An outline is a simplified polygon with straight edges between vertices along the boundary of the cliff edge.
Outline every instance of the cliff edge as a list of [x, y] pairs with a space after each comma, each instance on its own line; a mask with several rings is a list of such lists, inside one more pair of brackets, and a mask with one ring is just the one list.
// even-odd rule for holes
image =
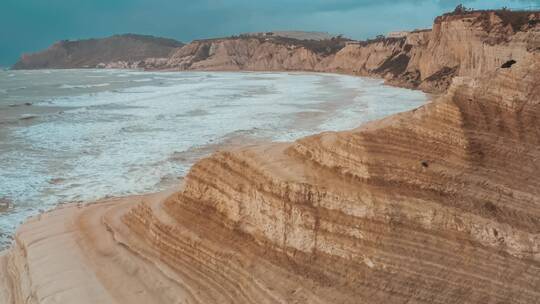
[[[458, 25], [470, 35], [453, 48], [439, 47], [432, 39], [421, 44], [430, 54], [412, 53], [406, 69], [418, 66], [422, 78], [459, 62], [443, 95], [425, 106], [342, 132], [327, 132], [290, 143], [274, 143], [218, 152], [194, 165], [181, 188], [167, 193], [111, 200], [85, 206], [69, 206], [35, 217], [18, 230], [13, 247], [0, 257], [0, 298], [6, 303], [410, 303], [538, 303], [540, 299], [540, 85], [540, 24], [526, 21], [517, 31], [495, 18], [491, 24], [508, 30], [508, 36], [489, 42], [490, 33], [477, 49], [478, 31], [493, 29], [479, 24], [494, 17], [492, 12], [481, 12], [476, 15], [448, 15], [437, 19], [433, 31], [413, 34], [438, 35], [440, 43], [453, 41]], [[458, 50], [483, 56], [470, 60]], [[433, 61], [416, 61], [415, 56], [438, 59]]]
[[411, 31], [400, 37], [382, 38], [365, 41], [353, 41], [341, 38], [321, 40], [306, 40], [286, 39], [278, 37], [236, 37], [195, 41], [173, 52], [167, 62], [162, 62], [158, 65], [148, 64], [147, 68], [183, 70], [246, 70], [283, 71], [292, 70], [342, 73], [385, 78], [391, 84], [413, 88], [419, 88], [425, 91], [441, 93], [446, 91], [453, 77], [460, 76], [478, 77], [512, 62], [521, 60], [528, 52], [537, 50], [540, 44], [538, 33], [538, 24], [540, 20], [540, 12], [477, 11], [464, 14], [448, 14], [436, 18], [433, 29]]

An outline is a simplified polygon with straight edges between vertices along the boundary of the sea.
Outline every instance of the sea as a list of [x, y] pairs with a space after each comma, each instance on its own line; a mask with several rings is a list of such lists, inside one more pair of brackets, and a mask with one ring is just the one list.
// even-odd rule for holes
[[319, 132], [351, 129], [369, 121], [416, 108], [427, 102], [428, 98], [423, 92], [387, 86], [380, 80], [335, 74], [268, 72], [151, 72], [131, 70], [64, 70], [0, 71], [0, 250], [9, 245], [16, 227], [28, 217], [66, 203], [90, 202], [104, 198], [160, 191], [179, 184], [194, 162], [219, 149], [271, 141], [290, 141]]

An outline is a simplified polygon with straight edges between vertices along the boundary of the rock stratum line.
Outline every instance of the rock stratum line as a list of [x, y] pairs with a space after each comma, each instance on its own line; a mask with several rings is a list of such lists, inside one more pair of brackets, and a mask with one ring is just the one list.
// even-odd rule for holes
[[[18, 230], [13, 247], [0, 257], [0, 298], [3, 303], [538, 303], [540, 299], [540, 72], [540, 27], [534, 14], [518, 30], [491, 11], [465, 15], [448, 15], [437, 19], [427, 45], [433, 46], [419, 65], [436, 73], [442, 64], [453, 68], [444, 58], [454, 58], [460, 64], [450, 76], [451, 84], [444, 95], [423, 107], [343, 132], [328, 132], [287, 143], [274, 143], [218, 152], [194, 165], [180, 189], [165, 193], [111, 200], [83, 206], [68, 206], [34, 217]], [[491, 41], [493, 31], [506, 31], [504, 40]], [[478, 37], [478, 23], [486, 34]]]

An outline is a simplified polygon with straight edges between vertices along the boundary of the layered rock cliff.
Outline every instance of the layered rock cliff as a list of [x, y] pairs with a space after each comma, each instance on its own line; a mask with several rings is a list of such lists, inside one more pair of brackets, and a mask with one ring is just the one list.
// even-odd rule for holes
[[[343, 132], [327, 132], [290, 143], [275, 143], [219, 152], [196, 163], [186, 177], [182, 188], [168, 193], [114, 200], [90, 205], [65, 207], [33, 219], [18, 231], [13, 248], [0, 257], [0, 284], [8, 288], [0, 289], [0, 299], [7, 303], [496, 303], [538, 303], [540, 299], [540, 109], [540, 71], [539, 25], [526, 23], [520, 31], [510, 32], [507, 40], [497, 42], [498, 54], [504, 55], [508, 44], [520, 49], [512, 52], [513, 63], [507, 63], [506, 57], [467, 61], [456, 50], [433, 63], [417, 61], [417, 57], [435, 56], [410, 49], [406, 72], [416, 61], [420, 71], [437, 72], [446, 66], [452, 69], [450, 86], [440, 98], [420, 108]], [[413, 33], [427, 50], [433, 42], [422, 39], [468, 16], [446, 16], [438, 19], [433, 32]], [[380, 41], [373, 60], [383, 53], [390, 42]], [[494, 49], [488, 43], [482, 50], [488, 58]], [[476, 22], [459, 21], [476, 31]], [[470, 53], [480, 52], [471, 41]], [[421, 77], [418, 85], [432, 85]], [[392, 42], [401, 54], [400, 42]]]
[[317, 70], [320, 63], [323, 59], [333, 55], [345, 46], [348, 40], [341, 38], [335, 38], [323, 40], [303, 40], [281, 37], [260, 37], [247, 36], [195, 41], [189, 44], [173, 53], [166, 64], [155, 68], [177, 69], [184, 70], [246, 70], [261, 71], [301, 70], [310, 71]]
[[64, 41], [57, 43], [47, 50], [29, 55], [23, 55], [20, 61], [14, 65], [15, 69], [100, 67], [105, 68], [133, 68], [157, 70], [207, 70], [298, 71], [335, 72], [367, 76], [382, 77], [392, 84], [438, 93], [445, 92], [454, 77], [459, 76], [477, 77], [504, 65], [520, 60], [529, 50], [537, 49], [540, 42], [537, 34], [540, 12], [512, 12], [504, 11], [479, 11], [462, 14], [447, 14], [436, 18], [433, 29], [412, 31], [393, 38], [381, 38], [365, 41], [353, 41], [339, 37], [328, 39], [298, 39], [276, 35], [245, 35], [217, 39], [197, 40], [185, 46], [174, 40], [137, 35], [120, 35], [107, 38], [76, 41]]
[[319, 41], [312, 41], [289, 39], [242, 37], [196, 41], [176, 51], [167, 62], [160, 65], [150, 65], [146, 67], [187, 70], [293, 70], [334, 72], [381, 77], [396, 85], [417, 88], [432, 92], [445, 92], [454, 76], [476, 77], [500, 67], [507, 62], [520, 61], [530, 50], [539, 48], [538, 27], [540, 13], [524, 12], [489, 11], [463, 14], [449, 14], [437, 18], [432, 30], [413, 31], [400, 38], [388, 38], [357, 42], [335, 39]]
[[157, 60], [153, 58], [166, 58], [176, 48], [183, 46], [182, 43], [174, 40], [149, 36], [130, 34], [117, 35], [101, 39], [93, 39], [73, 41], [61, 41], [56, 43], [46, 50], [31, 54], [24, 54], [21, 58], [12, 68], [17, 69], [72, 68], [93, 68], [100, 67], [131, 68], [138, 67], [139, 62], [151, 58], [155, 61]]

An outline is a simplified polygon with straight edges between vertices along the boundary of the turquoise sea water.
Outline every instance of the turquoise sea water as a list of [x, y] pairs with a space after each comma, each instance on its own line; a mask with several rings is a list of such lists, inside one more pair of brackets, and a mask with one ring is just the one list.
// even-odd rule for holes
[[37, 71], [0, 71], [0, 200], [11, 203], [8, 210], [0, 213], [0, 248], [7, 245], [16, 226], [27, 217], [51, 208], [60, 203], [97, 200], [108, 196], [118, 196], [163, 190], [178, 182], [196, 160], [225, 145], [239, 145], [262, 141], [286, 141], [327, 130], [342, 130], [355, 127], [364, 122], [417, 107], [426, 102], [427, 97], [420, 92], [386, 86], [379, 80], [331, 74], [299, 73], [157, 72], [115, 70], [41, 70]]

